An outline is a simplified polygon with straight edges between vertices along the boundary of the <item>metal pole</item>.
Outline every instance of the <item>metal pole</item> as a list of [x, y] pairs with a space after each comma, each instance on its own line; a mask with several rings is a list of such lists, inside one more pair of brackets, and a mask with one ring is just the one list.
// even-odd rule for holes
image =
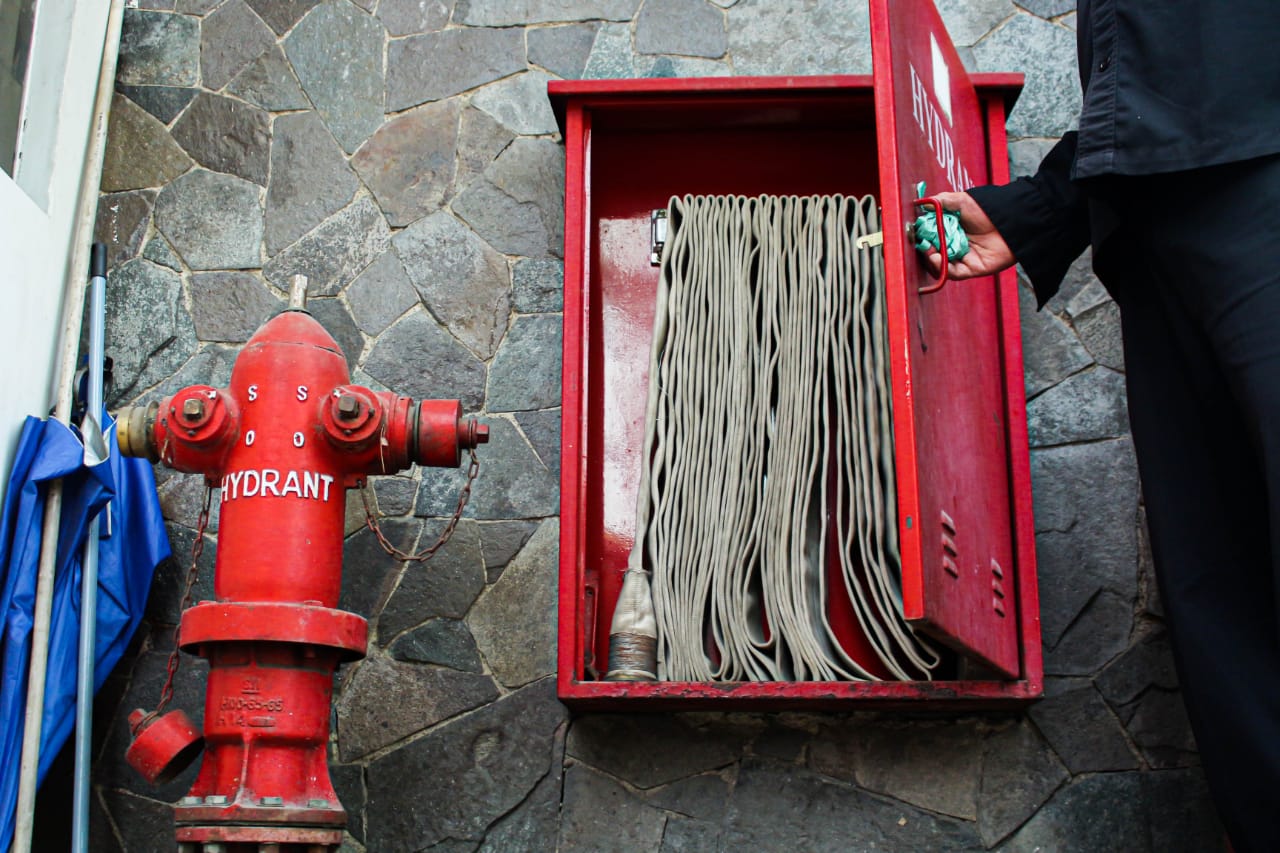
[[[99, 516], [89, 522], [83, 557], [77, 685], [75, 740], [75, 767], [72, 822], [72, 853], [88, 853], [92, 716], [95, 678], [99, 536]], [[87, 406], [83, 432], [86, 443], [101, 436], [102, 427], [100, 421], [103, 402], [103, 373], [105, 324], [106, 246], [96, 242], [92, 247], [90, 266], [90, 320]], [[97, 432], [97, 436], [89, 437], [90, 430]]]
[[[106, 139], [107, 119], [118, 57], [124, 0], [110, 0], [93, 117], [86, 149], [72, 240], [63, 308], [64, 326], [60, 345], [57, 392], [54, 418], [69, 423], [76, 356], [79, 346], [88, 248], [92, 235]], [[32, 631], [32, 646], [27, 690], [14, 839], [10, 853], [30, 853], [39, 760], [57, 539], [62, 505], [62, 482], [56, 479], [47, 489]]]

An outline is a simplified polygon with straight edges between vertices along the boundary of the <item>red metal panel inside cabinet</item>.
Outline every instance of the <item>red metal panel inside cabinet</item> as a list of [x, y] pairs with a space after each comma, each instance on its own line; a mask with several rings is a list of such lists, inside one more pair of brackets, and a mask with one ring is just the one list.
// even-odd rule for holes
[[[658, 270], [649, 260], [649, 216], [674, 194], [723, 193], [746, 194], [871, 193], [882, 197], [882, 160], [870, 78], [855, 75], [812, 78], [727, 78], [689, 80], [555, 81], [550, 87], [566, 143], [565, 330], [560, 618], [560, 696], [586, 707], [779, 707], [840, 707], [857, 700], [907, 704], [925, 698], [1000, 704], [1039, 694], [1039, 672], [1019, 673], [1015, 657], [1014, 680], [917, 683], [767, 683], [745, 684], [609, 683], [595, 680], [605, 664], [609, 623], [634, 535], [636, 491], [640, 477], [650, 344]], [[1007, 478], [989, 501], [1008, 532], [1012, 512]], [[990, 331], [998, 335], [998, 300], [989, 292]], [[1003, 395], [1002, 362], [992, 380]], [[1007, 421], [997, 419], [990, 428], [1003, 434]], [[705, 452], [717, 452], [710, 439]], [[915, 453], [911, 444], [899, 456]]]

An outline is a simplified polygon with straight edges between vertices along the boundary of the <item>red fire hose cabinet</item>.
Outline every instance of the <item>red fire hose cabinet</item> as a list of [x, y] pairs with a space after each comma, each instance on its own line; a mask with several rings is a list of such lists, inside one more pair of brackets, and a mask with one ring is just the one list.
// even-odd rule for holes
[[[1022, 84], [1021, 74], [966, 74], [931, 0], [871, 0], [873, 76], [552, 81], [548, 86], [566, 144], [566, 199], [561, 542], [558, 670], [560, 699], [582, 709], [803, 709], [863, 707], [1005, 707], [1037, 698], [1042, 692], [1042, 663], [1016, 274], [938, 285], [911, 243], [920, 181], [932, 193], [1009, 180], [1004, 122]], [[948, 655], [931, 680], [605, 681], [611, 621], [636, 534], [636, 502], [645, 450], [645, 417], [659, 268], [651, 260], [654, 211], [685, 195], [874, 195], [881, 213], [897, 500], [886, 513], [900, 540], [902, 609], [906, 621]], [[858, 645], [856, 622], [831, 605], [826, 617], [843, 647]], [[721, 452], [716, 435], [706, 435], [702, 458]]]

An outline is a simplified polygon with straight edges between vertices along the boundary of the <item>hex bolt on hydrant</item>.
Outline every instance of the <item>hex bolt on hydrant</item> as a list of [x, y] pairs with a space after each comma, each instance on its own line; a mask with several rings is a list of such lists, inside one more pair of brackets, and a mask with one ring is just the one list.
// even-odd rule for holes
[[288, 309], [262, 325], [236, 358], [228, 389], [193, 384], [158, 403], [121, 410], [117, 416], [120, 451], [146, 457], [179, 471], [203, 474], [208, 485], [222, 488], [213, 601], [204, 601], [182, 612], [177, 646], [209, 660], [203, 737], [182, 711], [131, 714], [134, 739], [126, 757], [150, 782], [167, 782], [204, 750], [203, 764], [190, 791], [175, 807], [176, 837], [181, 853], [324, 851], [339, 847], [347, 818], [331, 784], [326, 757], [333, 675], [339, 663], [365, 656], [367, 620], [337, 608], [341, 579], [346, 490], [362, 485], [369, 474], [391, 474], [411, 464], [458, 468], [464, 451], [488, 440], [488, 428], [462, 416], [459, 400], [421, 401], [351, 385], [345, 356], [333, 339], [305, 309], [306, 279], [295, 278]]

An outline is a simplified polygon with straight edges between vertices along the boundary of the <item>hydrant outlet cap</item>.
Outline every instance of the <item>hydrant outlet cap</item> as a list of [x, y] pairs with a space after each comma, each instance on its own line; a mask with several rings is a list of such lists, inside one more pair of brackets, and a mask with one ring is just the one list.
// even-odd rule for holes
[[134, 739], [126, 752], [127, 762], [152, 785], [160, 785], [170, 781], [188, 767], [203, 750], [203, 738], [189, 717], [182, 710], [174, 710], [152, 721], [140, 730], [135, 730], [146, 714], [142, 709], [135, 709], [129, 716], [130, 727], [135, 729]]

